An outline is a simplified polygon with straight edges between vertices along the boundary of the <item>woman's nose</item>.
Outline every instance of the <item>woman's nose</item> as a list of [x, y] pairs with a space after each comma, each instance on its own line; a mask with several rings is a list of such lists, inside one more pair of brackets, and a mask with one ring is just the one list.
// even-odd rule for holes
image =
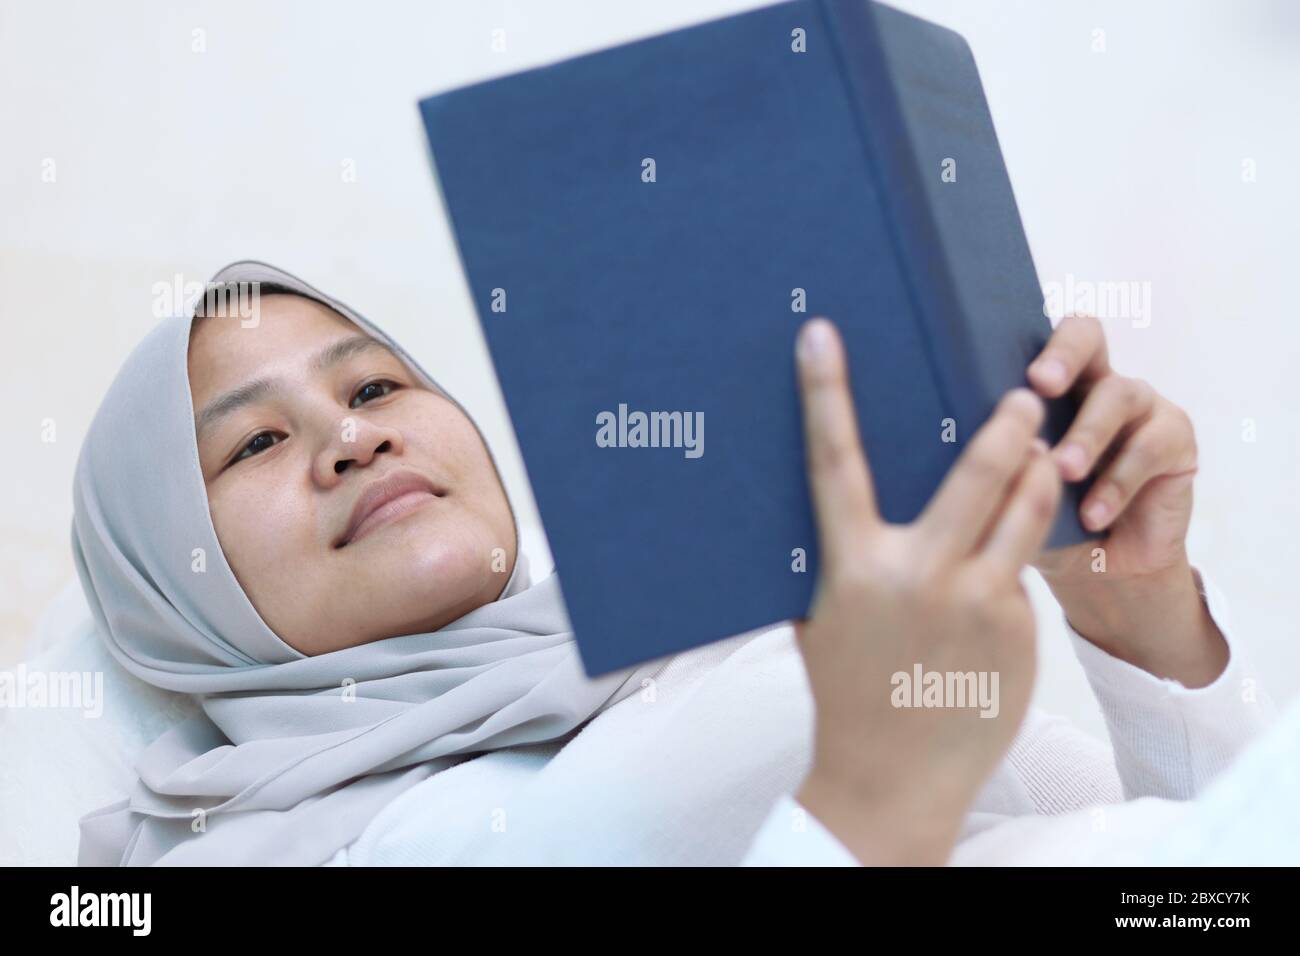
[[315, 481], [323, 487], [329, 487], [339, 482], [342, 475], [350, 469], [367, 467], [380, 455], [400, 455], [404, 449], [402, 435], [398, 429], [376, 423], [358, 415], [345, 417], [337, 423], [332, 439], [325, 443], [316, 457], [313, 468]]

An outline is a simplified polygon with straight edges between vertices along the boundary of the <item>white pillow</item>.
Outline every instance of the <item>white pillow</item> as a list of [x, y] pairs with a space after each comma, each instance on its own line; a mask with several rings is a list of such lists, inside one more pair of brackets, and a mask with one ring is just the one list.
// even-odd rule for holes
[[[157, 689], [130, 675], [113, 659], [97, 635], [79, 583], [74, 579], [64, 588], [40, 620], [23, 662], [9, 670], [24, 706], [0, 706], [0, 865], [75, 865], [79, 838], [78, 821], [85, 813], [122, 798], [136, 777], [132, 768], [137, 755], [153, 740], [198, 709], [193, 697]], [[84, 697], [79, 707], [31, 706], [30, 680], [47, 681], [52, 673], [90, 672], [89, 687], [102, 678], [102, 700]]]
[[[96, 718], [76, 708], [0, 707], [0, 859], [0, 865], [75, 865], [79, 838], [78, 821], [85, 813], [123, 798], [135, 780], [134, 763], [141, 750], [163, 733], [198, 709], [194, 697], [160, 690], [127, 673], [112, 657], [99, 638], [77, 578], [67, 584], [40, 618], [21, 665], [28, 675], [55, 672], [89, 672], [102, 675], [102, 713]], [[520, 528], [520, 547], [529, 557], [534, 582], [550, 573], [554, 565], [543, 531], [525, 522]]]

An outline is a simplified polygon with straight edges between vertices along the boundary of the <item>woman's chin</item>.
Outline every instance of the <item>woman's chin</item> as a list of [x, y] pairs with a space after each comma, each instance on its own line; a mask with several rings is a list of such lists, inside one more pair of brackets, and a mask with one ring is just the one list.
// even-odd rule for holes
[[414, 520], [381, 528], [360, 541], [349, 563], [347, 590], [365, 596], [364, 605], [387, 618], [394, 611], [407, 620], [423, 622], [420, 631], [443, 625], [477, 607], [494, 600], [505, 584], [506, 575], [494, 572], [493, 549], [474, 528], [450, 528], [447, 522], [439, 522], [437, 528], [421, 527], [422, 522]]

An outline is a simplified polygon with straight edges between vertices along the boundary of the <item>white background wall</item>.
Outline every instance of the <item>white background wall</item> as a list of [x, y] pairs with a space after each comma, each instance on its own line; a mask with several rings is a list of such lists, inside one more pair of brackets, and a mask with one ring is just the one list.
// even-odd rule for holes
[[[119, 362], [152, 323], [152, 286], [176, 275], [199, 281], [233, 258], [258, 257], [283, 265], [350, 302], [394, 332], [478, 415], [516, 490], [522, 474], [428, 166], [415, 103], [432, 92], [755, 6], [740, 0], [371, 3], [0, 2], [0, 408], [0, 663], [11, 661], [41, 608], [73, 575], [68, 549], [71, 474], [81, 436]], [[1204, 566], [1232, 599], [1238, 631], [1249, 638], [1278, 698], [1300, 690], [1300, 649], [1293, 623], [1300, 511], [1296, 504], [1300, 456], [1292, 406], [1300, 337], [1292, 310], [1300, 203], [1296, 164], [1300, 151], [1300, 5], [1284, 2], [1012, 2], [1005, 0], [896, 0], [897, 6], [960, 30], [975, 50], [1042, 279], [1151, 282], [1152, 324], [1108, 323], [1116, 364], [1146, 378], [1193, 413], [1203, 453], [1192, 546]], [[1043, 615], [1039, 702], [1098, 730], [1100, 722], [1050, 603], [1036, 587]], [[491, 30], [506, 30], [507, 52], [490, 51]], [[1256, 161], [1257, 182], [1242, 182], [1243, 159]], [[1256, 441], [1242, 441], [1243, 419], [1256, 422]], [[55, 421], [56, 441], [40, 441], [45, 419]], [[1106, 52], [1092, 52], [1096, 29], [1105, 30]], [[41, 181], [52, 158], [57, 180]], [[340, 175], [350, 159], [357, 180]], [[200, 29], [207, 50], [193, 50]]]

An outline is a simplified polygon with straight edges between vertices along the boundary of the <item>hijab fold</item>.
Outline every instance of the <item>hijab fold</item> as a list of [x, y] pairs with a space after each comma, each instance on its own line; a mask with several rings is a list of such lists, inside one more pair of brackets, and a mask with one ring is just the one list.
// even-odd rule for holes
[[[72, 540], [75, 564], [100, 634], [116, 660], [133, 675], [164, 689], [198, 695], [201, 709], [148, 746], [135, 764], [139, 777], [127, 798], [81, 818], [81, 865], [197, 864], [246, 865], [323, 863], [356, 838], [381, 807], [426, 778], [465, 759], [496, 749], [565, 737], [611, 705], [631, 695], [667, 664], [665, 659], [591, 679], [584, 674], [555, 574], [533, 585], [521, 551], [498, 599], [433, 632], [399, 636], [309, 657], [280, 640], [256, 612], [225, 559], [212, 524], [198, 455], [188, 375], [191, 315], [163, 320], [135, 349], [111, 386], [84, 440], [75, 475]], [[283, 271], [258, 262], [238, 262], [218, 272], [212, 284], [255, 283], [279, 285], [331, 308], [392, 349], [428, 387], [453, 400], [402, 348], [357, 313]]]

